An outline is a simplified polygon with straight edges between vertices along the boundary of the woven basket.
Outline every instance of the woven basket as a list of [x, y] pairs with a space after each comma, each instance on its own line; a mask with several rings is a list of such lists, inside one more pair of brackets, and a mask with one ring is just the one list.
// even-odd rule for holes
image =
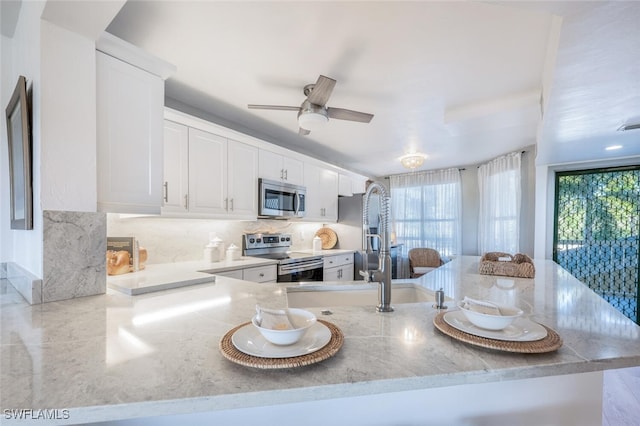
[[[535, 268], [531, 259], [527, 255], [518, 253], [512, 256], [511, 254], [499, 252], [487, 252], [482, 256], [479, 267], [479, 273], [485, 275], [495, 275], [522, 278], [534, 278], [535, 274]], [[511, 260], [498, 260], [507, 258]]]

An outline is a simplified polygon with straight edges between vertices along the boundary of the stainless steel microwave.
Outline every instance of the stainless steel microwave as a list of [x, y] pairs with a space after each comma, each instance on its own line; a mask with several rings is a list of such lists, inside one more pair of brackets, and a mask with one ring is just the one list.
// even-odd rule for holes
[[259, 217], [268, 218], [297, 218], [304, 217], [306, 205], [306, 188], [302, 186], [296, 185], [270, 180], [259, 178]]

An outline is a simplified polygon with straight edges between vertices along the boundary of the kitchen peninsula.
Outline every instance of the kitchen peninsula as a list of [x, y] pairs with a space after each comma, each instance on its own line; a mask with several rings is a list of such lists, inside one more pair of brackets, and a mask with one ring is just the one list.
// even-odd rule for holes
[[490, 299], [519, 306], [529, 318], [556, 330], [564, 341], [558, 351], [542, 354], [516, 354], [478, 348], [448, 337], [434, 328], [433, 320], [438, 312], [430, 303], [395, 304], [394, 313], [376, 313], [373, 306], [327, 307], [333, 315], [321, 315], [322, 308], [310, 308], [319, 318], [337, 325], [344, 333], [344, 344], [335, 356], [319, 363], [297, 369], [263, 370], [248, 368], [229, 362], [219, 351], [218, 342], [230, 329], [251, 319], [256, 303], [274, 307], [287, 305], [285, 284], [259, 284], [222, 277], [213, 282], [130, 297], [111, 290], [106, 294], [32, 306], [10, 297], [11, 289], [3, 293], [1, 399], [3, 414], [9, 409], [68, 409], [69, 418], [57, 422], [82, 423], [160, 416], [147, 424], [244, 423], [260, 418], [260, 424], [372, 424], [461, 424], [477, 418], [493, 419], [499, 424], [512, 423], [516, 415], [520, 424], [538, 424], [553, 412], [563, 413], [565, 424], [600, 424], [602, 370], [640, 366], [640, 328], [550, 260], [535, 260], [536, 279], [515, 279], [477, 274], [479, 257], [461, 257], [414, 281], [432, 291], [443, 287], [446, 295], [456, 301], [465, 296]]

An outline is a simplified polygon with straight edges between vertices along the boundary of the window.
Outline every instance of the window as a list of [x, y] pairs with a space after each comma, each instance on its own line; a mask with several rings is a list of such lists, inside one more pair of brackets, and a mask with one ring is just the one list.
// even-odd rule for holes
[[480, 253], [497, 251], [514, 254], [519, 252], [521, 186], [520, 181], [521, 152], [500, 157], [478, 168], [479, 196], [480, 205], [479, 214], [478, 241]]
[[461, 220], [460, 215], [461, 207], [461, 186], [460, 173], [458, 169], [450, 169], [441, 171], [392, 176], [390, 180], [391, 192], [392, 227], [397, 242], [405, 245], [405, 254], [412, 248], [423, 247], [433, 248], [440, 252], [441, 256], [452, 256], [459, 255], [461, 251]]

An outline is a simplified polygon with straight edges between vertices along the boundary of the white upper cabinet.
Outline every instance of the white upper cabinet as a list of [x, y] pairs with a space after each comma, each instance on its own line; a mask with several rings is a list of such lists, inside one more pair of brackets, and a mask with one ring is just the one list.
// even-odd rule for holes
[[258, 148], [231, 139], [182, 124], [168, 120], [165, 123], [164, 202], [162, 213], [166, 215], [179, 216], [244, 219], [255, 219], [257, 215], [257, 182]]
[[364, 183], [367, 178], [285, 149], [241, 133], [169, 108], [165, 108], [164, 142], [164, 179], [162, 187], [162, 215], [209, 218], [255, 220], [258, 214], [258, 178], [305, 186], [307, 191], [305, 220], [324, 222], [336, 222], [338, 214], [338, 194], [347, 195], [358, 192], [359, 182]]
[[338, 180], [338, 196], [353, 196], [353, 186], [351, 177], [341, 173], [339, 173]]
[[171, 212], [184, 213], [188, 211], [189, 177], [189, 127], [169, 121], [165, 121], [164, 130], [164, 171], [163, 200], [162, 213]]
[[227, 214], [227, 139], [217, 135], [196, 129], [189, 128], [189, 192], [188, 199], [189, 212], [194, 213], [223, 215]]
[[339, 173], [338, 182], [338, 192], [339, 196], [351, 196], [355, 194], [362, 194], [366, 192], [366, 184], [367, 178], [359, 175], [348, 175], [343, 173]]
[[307, 190], [305, 220], [328, 222], [336, 222], [338, 214], [337, 210], [338, 202], [338, 173], [332, 170], [310, 163], [304, 163], [304, 184]]
[[228, 211], [235, 217], [242, 216], [250, 218], [256, 218], [258, 211], [257, 185], [258, 177], [257, 173], [258, 167], [258, 148], [229, 139], [228, 144], [228, 189], [227, 193], [228, 201]]
[[97, 41], [96, 61], [97, 137], [97, 194], [99, 211], [123, 213], [159, 214], [162, 203], [163, 191], [163, 125], [164, 103], [164, 80], [175, 71], [175, 67], [105, 32]]
[[259, 177], [272, 180], [285, 182], [296, 185], [302, 185], [304, 180], [303, 169], [303, 162], [299, 160], [269, 151], [264, 149], [259, 149]]
[[162, 200], [163, 122], [164, 82], [161, 78], [105, 54], [97, 51], [97, 144], [98, 210], [108, 212], [131, 213], [159, 213]]

